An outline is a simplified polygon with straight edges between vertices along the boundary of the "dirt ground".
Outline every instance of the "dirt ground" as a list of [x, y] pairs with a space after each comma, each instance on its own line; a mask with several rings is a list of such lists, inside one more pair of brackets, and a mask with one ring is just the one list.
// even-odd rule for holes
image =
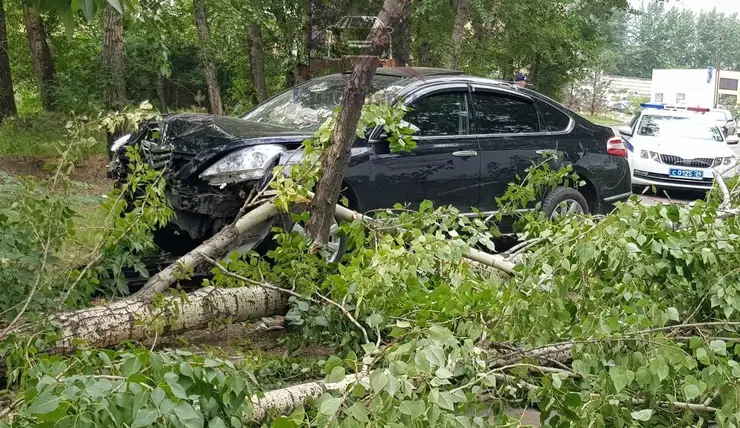
[[[81, 189], [81, 193], [93, 195], [102, 195], [107, 193], [111, 188], [112, 184], [110, 180], [106, 178], [108, 158], [103, 155], [95, 155], [87, 158], [76, 166], [71, 178], [74, 181], [83, 183], [86, 185]], [[48, 170], [48, 166], [52, 158], [48, 157], [22, 156], [14, 156], [4, 155], [0, 157], [0, 171], [11, 175], [32, 176], [38, 178], [48, 178], [52, 175]]]

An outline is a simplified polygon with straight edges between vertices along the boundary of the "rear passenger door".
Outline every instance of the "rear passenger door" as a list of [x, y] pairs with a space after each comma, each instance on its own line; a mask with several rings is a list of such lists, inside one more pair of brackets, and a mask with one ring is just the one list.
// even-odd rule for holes
[[370, 181], [373, 189], [365, 199], [369, 208], [388, 208], [397, 203], [407, 203], [416, 209], [423, 200], [432, 200], [436, 206], [451, 205], [465, 212], [478, 205], [480, 162], [476, 137], [470, 131], [472, 116], [469, 88], [464, 85], [429, 91], [409, 99], [410, 110], [403, 119], [419, 128], [415, 137], [418, 146], [409, 153], [390, 153], [387, 141], [371, 141], [372, 153], [370, 161]]
[[538, 111], [533, 101], [529, 96], [512, 91], [475, 86], [473, 92], [476, 133], [481, 152], [480, 211], [494, 211], [498, 208], [495, 198], [503, 195], [507, 190], [509, 183], [521, 181], [526, 175], [526, 169], [540, 162], [546, 152], [557, 153], [557, 139], [550, 139], [550, 133], [543, 129]]

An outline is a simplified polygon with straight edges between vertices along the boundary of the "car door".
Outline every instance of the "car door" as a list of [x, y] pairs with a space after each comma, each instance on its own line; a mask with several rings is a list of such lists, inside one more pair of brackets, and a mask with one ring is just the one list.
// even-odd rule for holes
[[464, 212], [470, 212], [472, 207], [478, 205], [480, 162], [477, 139], [469, 130], [472, 116], [469, 88], [465, 84], [414, 94], [407, 98], [410, 109], [404, 119], [418, 128], [415, 138], [418, 146], [408, 153], [390, 153], [387, 140], [371, 141], [370, 170], [370, 186], [372, 190], [364, 199], [368, 208], [388, 208], [397, 203], [407, 204], [416, 209], [423, 200], [431, 200], [437, 206], [451, 205]]
[[480, 211], [495, 211], [498, 207], [496, 198], [502, 196], [507, 190], [509, 183], [521, 181], [526, 175], [526, 169], [541, 162], [546, 153], [557, 153], [557, 139], [550, 139], [550, 133], [542, 129], [539, 114], [533, 101], [529, 96], [510, 90], [475, 85], [472, 92], [475, 117], [475, 127], [480, 148], [481, 164]]

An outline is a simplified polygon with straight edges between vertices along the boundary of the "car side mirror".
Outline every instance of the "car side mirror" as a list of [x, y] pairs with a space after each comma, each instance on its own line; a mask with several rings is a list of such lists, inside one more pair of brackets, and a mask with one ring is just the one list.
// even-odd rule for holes
[[623, 126], [618, 129], [619, 134], [623, 136], [630, 137], [633, 135], [633, 132], [631, 128], [629, 127]]
[[726, 143], [729, 145], [737, 145], [739, 142], [740, 144], [740, 137], [739, 137], [735, 135], [731, 135], [726, 138]]
[[399, 123], [403, 126], [410, 128], [414, 131], [415, 134], [418, 134], [420, 130], [420, 128], [413, 124], [404, 120], [403, 120]]
[[[399, 125], [410, 128], [414, 131], [414, 134], [412, 138], [418, 138], [418, 133], [420, 132], [420, 128], [413, 124], [404, 120], [399, 121]], [[383, 139], [387, 138], [385, 131], [382, 131], [378, 137], [380, 138], [378, 139]]]

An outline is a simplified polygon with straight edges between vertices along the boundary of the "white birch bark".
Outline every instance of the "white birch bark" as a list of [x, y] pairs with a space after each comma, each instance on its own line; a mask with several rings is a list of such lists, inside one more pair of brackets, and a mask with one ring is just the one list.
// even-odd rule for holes
[[279, 212], [276, 206], [272, 202], [267, 202], [249, 212], [239, 219], [235, 224], [226, 226], [218, 233], [196, 248], [180, 258], [174, 263], [150, 278], [143, 288], [134, 295], [135, 299], [150, 300], [158, 293], [162, 293], [186, 273], [191, 271], [207, 261], [207, 258], [218, 258], [219, 254], [224, 252], [228, 247], [247, 231], [276, 216]]
[[349, 375], [340, 381], [335, 383], [325, 383], [322, 381], [309, 382], [267, 392], [261, 397], [255, 395], [250, 398], [253, 405], [253, 410], [251, 418], [247, 421], [263, 421], [269, 414], [282, 415], [287, 415], [301, 405], [305, 405], [310, 399], [316, 399], [326, 392], [331, 390], [343, 392], [356, 383], [361, 383], [368, 384], [369, 380], [367, 376], [359, 373]]
[[164, 326], [163, 335], [206, 327], [210, 321], [220, 318], [228, 318], [235, 322], [258, 319], [280, 313], [287, 306], [287, 294], [259, 287], [222, 288], [207, 287], [187, 295], [187, 299], [176, 297], [167, 297], [163, 306], [154, 308], [149, 302], [138, 299], [124, 299], [107, 305], [58, 314], [48, 320], [59, 326], [59, 339], [48, 352], [65, 353], [74, 351], [80, 342], [91, 348], [104, 348], [128, 341], [138, 341], [154, 337], [157, 333], [155, 328]]

